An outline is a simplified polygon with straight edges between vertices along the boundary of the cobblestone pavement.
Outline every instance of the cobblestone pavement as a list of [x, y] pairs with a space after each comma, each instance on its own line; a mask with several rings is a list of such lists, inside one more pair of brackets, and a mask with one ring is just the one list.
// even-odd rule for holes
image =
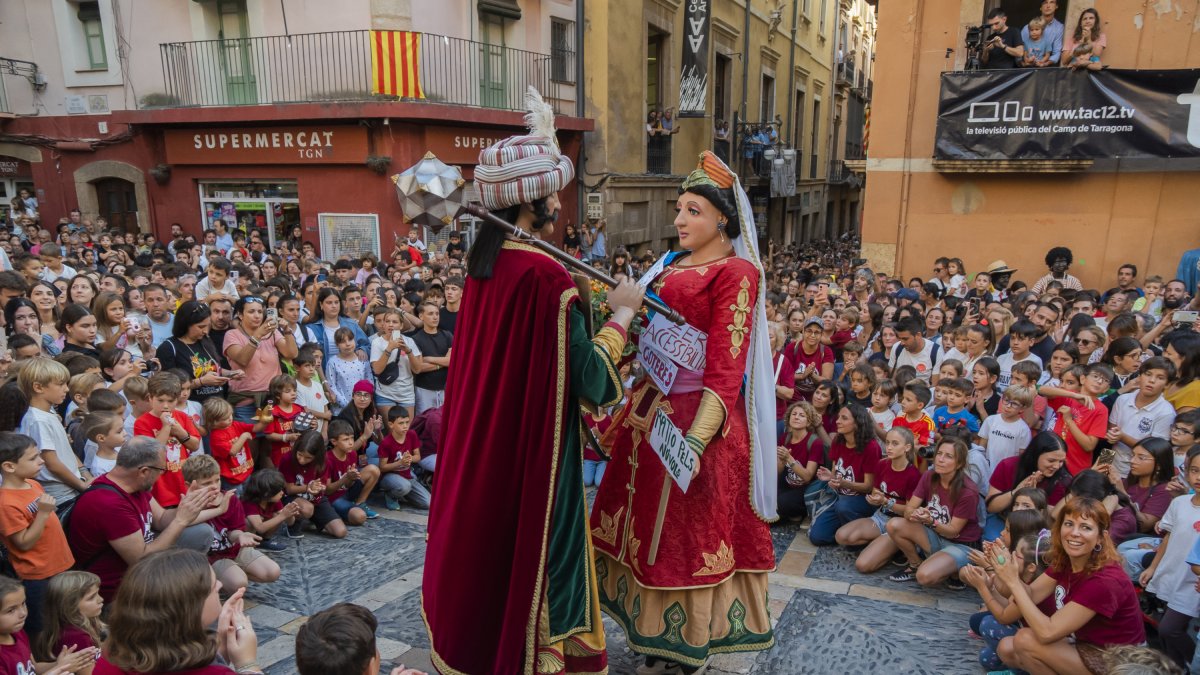
[[[779, 570], [771, 575], [770, 608], [776, 627], [776, 646], [762, 653], [715, 656], [708, 671], [714, 675], [884, 672], [946, 675], [982, 673], [974, 658], [982, 643], [967, 636], [967, 616], [978, 607], [974, 592], [919, 588], [914, 584], [902, 585], [887, 581], [888, 568], [873, 575], [859, 575], [853, 568], [853, 553], [835, 549], [814, 549], [799, 526], [785, 523], [772, 529]], [[415, 510], [387, 512], [380, 508], [383, 517], [356, 529], [343, 541], [308, 533], [304, 539], [290, 542], [289, 551], [273, 554], [284, 570], [277, 584], [253, 584], [247, 594], [249, 613], [260, 640], [259, 661], [271, 675], [294, 673], [294, 634], [310, 614], [339, 601], [357, 602], [374, 611], [379, 620], [379, 643], [385, 673], [400, 663], [434, 672], [429, 659], [429, 643], [420, 614], [420, 587], [422, 575], [425, 515]], [[616, 675], [632, 674], [641, 660], [626, 648], [623, 633], [607, 618], [610, 672]]]

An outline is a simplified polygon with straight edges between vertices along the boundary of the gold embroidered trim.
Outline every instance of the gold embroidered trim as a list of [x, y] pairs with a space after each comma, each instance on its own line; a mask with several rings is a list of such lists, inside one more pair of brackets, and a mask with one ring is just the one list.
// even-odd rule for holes
[[547, 648], [539, 649], [537, 660], [537, 673], [550, 675], [561, 672], [565, 669], [566, 663], [562, 655], [555, 650]]
[[505, 240], [502, 244], [502, 249], [513, 250], [518, 250], [535, 253], [549, 258], [558, 261], [554, 256], [535, 246], [522, 242], [510, 240]]
[[608, 357], [613, 363], [619, 360], [624, 349], [626, 341], [616, 329], [608, 326], [603, 326], [596, 333], [592, 340]]
[[750, 329], [746, 324], [748, 315], [751, 309], [749, 288], [750, 284], [748, 277], [743, 276], [735, 303], [728, 308], [733, 312], [733, 323], [726, 327], [730, 334], [731, 345], [729, 350], [732, 357], [736, 358], [740, 353]]
[[627, 531], [629, 545], [628, 554], [628, 558], [631, 564], [631, 568], [638, 574], [643, 574], [638, 561], [637, 557], [640, 549], [641, 540], [633, 536], [634, 528], [636, 517], [631, 517]]
[[735, 563], [733, 552], [724, 540], [721, 540], [720, 545], [716, 553], [710, 553], [702, 552], [701, 554], [706, 565], [692, 575], [695, 577], [702, 576], [720, 575], [734, 568]]
[[[533, 675], [537, 658], [535, 646], [538, 630], [538, 611], [544, 589], [546, 561], [553, 502], [556, 491], [557, 466], [562, 446], [562, 421], [564, 416], [568, 367], [567, 361], [569, 340], [568, 316], [571, 302], [578, 297], [578, 290], [571, 286], [560, 295], [557, 325], [557, 390], [555, 414], [553, 418], [555, 426], [545, 513], [539, 558], [539, 565], [534, 592], [526, 628], [525, 661], [523, 671], [526, 675]], [[505, 241], [503, 246], [523, 247], [528, 245]]]
[[609, 546], [615, 546], [617, 530], [617, 526], [625, 507], [620, 507], [616, 513], [611, 516], [602, 510], [600, 516], [600, 526], [592, 529], [592, 535], [597, 539], [605, 543]]

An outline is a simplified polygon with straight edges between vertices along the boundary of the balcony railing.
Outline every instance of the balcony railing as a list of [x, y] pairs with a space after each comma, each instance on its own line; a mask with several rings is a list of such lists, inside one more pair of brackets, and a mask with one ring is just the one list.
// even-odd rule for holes
[[854, 85], [855, 81], [856, 70], [853, 61], [845, 61], [837, 64], [836, 71], [836, 83], [837, 85], [850, 87]]
[[[159, 45], [166, 92], [143, 97], [142, 107], [224, 106], [336, 101], [397, 100], [393, 96], [372, 94], [371, 34], [366, 30], [168, 43]], [[557, 50], [555, 56], [423, 32], [419, 52], [419, 81], [426, 101], [497, 109], [522, 110], [526, 89], [532, 85], [550, 102], [560, 99], [557, 74], [574, 62], [574, 55]], [[555, 65], [555, 59], [566, 59], [566, 64]]]
[[671, 174], [672, 168], [672, 135], [656, 135], [647, 137], [647, 174], [664, 175]]

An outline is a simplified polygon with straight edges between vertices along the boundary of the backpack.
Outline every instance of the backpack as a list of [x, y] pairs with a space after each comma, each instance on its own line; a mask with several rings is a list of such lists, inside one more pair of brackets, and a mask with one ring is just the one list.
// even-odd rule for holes
[[[85, 495], [93, 491], [104, 490], [120, 494], [124, 494], [115, 486], [105, 483], [94, 483], [86, 489], [75, 499], [59, 507], [57, 514], [65, 535], [69, 537], [71, 519], [74, 509]], [[103, 554], [104, 550], [102, 549], [94, 554], [85, 562], [81, 563], [77, 560], [74, 569], [85, 571]]]

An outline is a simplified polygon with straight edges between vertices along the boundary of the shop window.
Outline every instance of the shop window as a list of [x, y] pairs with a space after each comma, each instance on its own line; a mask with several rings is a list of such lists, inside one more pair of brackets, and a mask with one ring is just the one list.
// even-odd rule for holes
[[254, 229], [267, 234], [272, 249], [277, 242], [286, 240], [293, 228], [301, 224], [297, 184], [295, 181], [251, 181], [216, 181], [200, 183], [200, 197], [205, 227], [210, 229], [216, 220], [223, 220], [231, 227], [237, 227], [247, 231]]
[[77, 17], [81, 25], [84, 41], [87, 65], [90, 70], [107, 70], [108, 64], [103, 28], [98, 1], [78, 3]]

